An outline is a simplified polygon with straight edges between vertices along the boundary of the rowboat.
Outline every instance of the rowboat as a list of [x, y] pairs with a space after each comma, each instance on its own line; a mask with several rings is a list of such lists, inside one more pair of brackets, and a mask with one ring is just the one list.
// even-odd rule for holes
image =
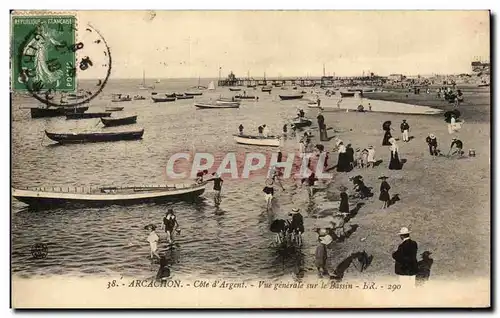
[[141, 139], [144, 133], [144, 129], [139, 130], [119, 132], [103, 132], [81, 133], [58, 133], [45, 131], [48, 138], [62, 144], [65, 143], [73, 143], [96, 142], [121, 141], [122, 140], [136, 140]]
[[257, 100], [258, 98], [257, 96], [245, 95], [237, 95], [233, 97], [236, 99], [253, 99]]
[[152, 96], [151, 98], [155, 103], [162, 102], [172, 102], [176, 100], [176, 97], [158, 97]]
[[200, 96], [204, 93], [202, 92], [185, 92], [184, 94], [187, 96]]
[[106, 126], [108, 127], [124, 125], [132, 124], [136, 123], [137, 117], [137, 115], [133, 115], [135, 116], [130, 116], [118, 118], [101, 118], [102, 123]]
[[178, 100], [185, 99], [193, 99], [194, 97], [195, 96], [184, 95], [180, 96], [176, 95], [176, 97]]
[[94, 118], [109, 117], [111, 114], [111, 112], [95, 112], [93, 113], [70, 113], [66, 114], [66, 118], [67, 120], [74, 119], [87, 119]]
[[264, 86], [266, 87], [262, 87], [261, 91], [264, 92], [270, 92], [272, 91], [272, 87]]
[[137, 95], [132, 98], [135, 100], [145, 100], [146, 98], [145, 97], [140, 95]]
[[355, 92], [340, 92], [341, 97], [353, 97], [355, 96]]
[[240, 106], [241, 102], [236, 100], [233, 98], [230, 99], [226, 98], [220, 98], [216, 100], [215, 103], [219, 105], [225, 105]]
[[264, 146], [279, 147], [280, 145], [280, 141], [279, 137], [275, 136], [271, 136], [265, 137], [249, 135], [233, 135], [236, 142], [240, 144], [253, 145], [260, 146]]
[[80, 107], [54, 107], [44, 108], [34, 107], [30, 108], [31, 118], [38, 118], [51, 117], [64, 116], [68, 113], [83, 113], [88, 110], [89, 106], [82, 106]]
[[129, 205], [144, 203], [159, 203], [171, 201], [188, 201], [193, 200], [203, 194], [205, 190], [206, 182], [197, 184], [182, 184], [139, 186], [111, 187], [92, 188], [78, 187], [74, 188], [52, 187], [49, 189], [38, 187], [39, 188], [12, 189], [12, 196], [16, 199], [27, 204], [34, 209], [47, 209], [65, 206], [71, 206], [75, 207], [84, 206]]
[[220, 103], [222, 104], [216, 103], [195, 103], [194, 106], [198, 108], [206, 109], [211, 108], [209, 109], [228, 108], [239, 108], [240, 106], [240, 104], [235, 102], [231, 103], [227, 102], [228, 103]]
[[303, 95], [279, 95], [280, 99], [283, 100], [289, 100], [302, 99], [303, 97]]
[[105, 111], [108, 112], [117, 111], [121, 111], [125, 108], [123, 107], [115, 107], [109, 106], [111, 107], [105, 107]]
[[308, 104], [307, 104], [309, 108], [319, 108], [319, 106], [317, 102], [308, 102]]
[[311, 126], [312, 125], [312, 121], [306, 118], [295, 118], [292, 122], [293, 125], [298, 128], [302, 128], [304, 127]]
[[241, 88], [237, 88], [231, 87], [228, 89], [231, 91], [241, 91]]

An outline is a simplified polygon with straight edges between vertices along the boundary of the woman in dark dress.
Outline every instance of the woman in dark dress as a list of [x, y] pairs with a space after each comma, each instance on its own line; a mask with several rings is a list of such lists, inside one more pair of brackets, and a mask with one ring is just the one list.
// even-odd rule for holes
[[390, 186], [387, 182], [388, 177], [384, 176], [382, 176], [378, 178], [382, 180], [382, 182], [380, 186], [380, 191], [379, 200], [384, 202], [382, 208], [383, 209], [389, 207], [390, 203], [390, 196], [389, 191], [391, 187]]
[[338, 144], [338, 156], [337, 169], [336, 167], [337, 172], [347, 172], [346, 166], [347, 161], [346, 148], [341, 140]]
[[348, 187], [342, 186], [339, 188], [341, 192], [340, 195], [341, 202], [340, 203], [339, 212], [344, 213], [349, 213], [349, 209], [348, 196], [346, 192], [347, 188]]
[[392, 138], [391, 131], [391, 121], [387, 121], [383, 123], [383, 130], [385, 131], [382, 143], [383, 146], [389, 146], [391, 145], [389, 141], [390, 138]]
[[399, 149], [394, 138], [392, 138], [389, 140], [391, 144], [390, 151], [390, 158], [389, 169], [392, 170], [401, 170], [402, 166], [399, 157]]
[[346, 148], [346, 172], [348, 172], [352, 170], [354, 165], [354, 150], [351, 145], [352, 144], [348, 144]]

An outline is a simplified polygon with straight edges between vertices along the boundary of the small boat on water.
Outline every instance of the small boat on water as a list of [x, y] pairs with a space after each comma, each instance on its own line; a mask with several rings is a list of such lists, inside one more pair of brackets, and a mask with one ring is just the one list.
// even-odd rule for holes
[[151, 98], [155, 103], [164, 102], [172, 102], [176, 100], [176, 97], [170, 97], [164, 96], [166, 97], [160, 97], [152, 96]]
[[118, 141], [127, 140], [136, 140], [141, 139], [144, 133], [144, 129], [139, 130], [130, 131], [114, 132], [106, 132], [72, 133], [58, 133], [45, 131], [48, 138], [61, 144], [70, 143], [98, 142]]
[[272, 87], [266, 86], [265, 86], [261, 88], [261, 91], [264, 92], [270, 92], [272, 91]]
[[308, 102], [308, 104], [307, 104], [309, 108], [319, 108], [319, 106], [317, 102]]
[[205, 109], [210, 109], [229, 108], [238, 108], [240, 107], [240, 103], [234, 103], [236, 102], [231, 103], [227, 102], [229, 103], [195, 103], [194, 106], [198, 108]]
[[245, 95], [237, 95], [233, 97], [237, 100], [240, 99], [240, 100], [245, 99], [249, 99], [249, 100], [251, 99], [258, 100], [258, 97], [257, 96]]
[[229, 87], [229, 90], [232, 91], [241, 91], [241, 88], [233, 87]]
[[264, 146], [279, 147], [280, 145], [280, 138], [276, 136], [271, 136], [265, 137], [250, 135], [238, 135], [234, 134], [234, 139], [237, 143], [242, 144], [249, 145]]
[[201, 183], [187, 183], [181, 184], [159, 185], [128, 186], [120, 187], [113, 186], [107, 187], [71, 187], [66, 188], [60, 187], [52, 187], [48, 189], [44, 187], [30, 188], [23, 189], [17, 188], [12, 188], [12, 196], [16, 199], [30, 206], [35, 209], [49, 209], [53, 207], [68, 206], [95, 206], [118, 205], [127, 205], [143, 203], [158, 203], [170, 201], [187, 201], [195, 199], [204, 193], [206, 182]]
[[111, 112], [95, 112], [93, 113], [70, 113], [66, 114], [66, 119], [68, 120], [83, 119], [98, 118], [105, 117], [109, 117], [111, 114]]
[[302, 99], [303, 97], [303, 95], [298, 95], [294, 94], [292, 95], [279, 95], [280, 99], [283, 100], [291, 100]]
[[312, 121], [310, 119], [304, 118], [294, 118], [292, 122], [292, 123], [295, 127], [300, 128], [307, 127], [312, 125]]
[[109, 106], [105, 107], [105, 110], [106, 112], [121, 111], [125, 108], [123, 107], [118, 107]]
[[203, 92], [185, 92], [184, 95], [189, 96], [199, 96], [203, 95]]
[[145, 100], [146, 98], [144, 96], [140, 95], [137, 95], [132, 98], [135, 100]]
[[32, 118], [38, 118], [53, 117], [64, 116], [68, 113], [83, 113], [88, 110], [89, 106], [80, 106], [76, 107], [47, 107], [49, 108], [34, 107], [30, 108], [31, 119]]
[[192, 99], [195, 97], [191, 95], [176, 95], [176, 97], [178, 100], [187, 99]]
[[127, 102], [132, 100], [132, 99], [129, 95], [117, 94], [113, 94], [112, 101], [113, 102]]
[[341, 97], [354, 97], [356, 93], [357, 92], [340, 92]]
[[117, 126], [133, 124], [136, 123], [137, 118], [137, 114], [132, 116], [128, 116], [119, 118], [101, 118], [102, 123], [107, 127], [113, 127]]
[[165, 93], [164, 95], [167, 97], [176, 97], [177, 93]]

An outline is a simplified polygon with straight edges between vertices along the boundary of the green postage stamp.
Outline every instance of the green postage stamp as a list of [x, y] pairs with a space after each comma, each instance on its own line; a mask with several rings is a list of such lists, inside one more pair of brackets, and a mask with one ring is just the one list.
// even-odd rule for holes
[[31, 16], [13, 15], [11, 27], [11, 54], [12, 90], [18, 92], [31, 92], [35, 93], [56, 91], [63, 92], [74, 92], [77, 86], [75, 69], [76, 57], [76, 52], [79, 48], [76, 42], [76, 17], [71, 15], [47, 15]]

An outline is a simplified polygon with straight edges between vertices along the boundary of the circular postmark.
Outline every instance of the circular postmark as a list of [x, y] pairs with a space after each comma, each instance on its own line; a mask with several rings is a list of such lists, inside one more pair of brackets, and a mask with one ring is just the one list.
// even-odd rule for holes
[[[77, 33], [74, 21], [64, 22], [64, 19], [47, 19], [38, 22], [26, 35], [19, 47], [17, 68], [18, 72], [16, 80], [35, 98], [48, 106], [61, 107], [71, 107], [81, 105], [89, 102], [102, 92], [109, 78], [111, 71], [112, 62], [110, 49], [101, 33], [91, 25], [87, 25]], [[85, 79], [81, 82], [77, 82], [82, 78]]]
[[36, 243], [31, 246], [31, 253], [33, 258], [36, 259], [43, 259], [47, 257], [48, 253], [48, 248], [47, 244], [41, 243]]

